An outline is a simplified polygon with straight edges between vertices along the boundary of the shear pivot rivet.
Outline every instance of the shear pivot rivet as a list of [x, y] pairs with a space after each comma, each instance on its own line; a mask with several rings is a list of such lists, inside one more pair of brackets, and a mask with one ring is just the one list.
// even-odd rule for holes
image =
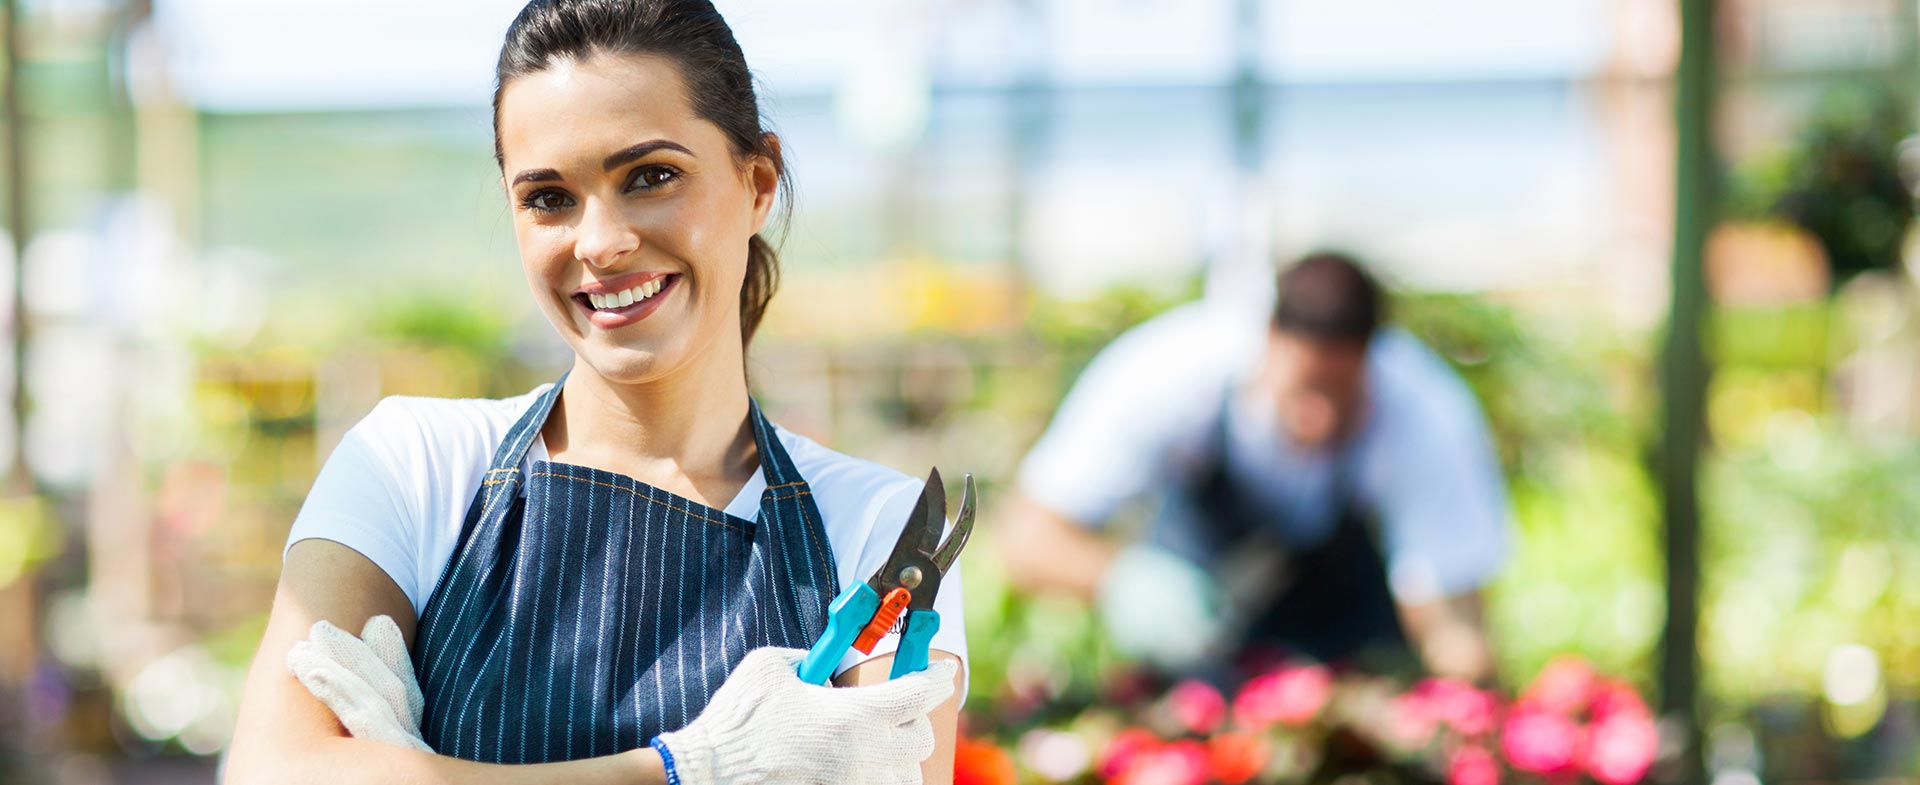
[[922, 571], [916, 566], [907, 566], [900, 571], [899, 578], [900, 585], [910, 590], [915, 589], [920, 585], [923, 579]]

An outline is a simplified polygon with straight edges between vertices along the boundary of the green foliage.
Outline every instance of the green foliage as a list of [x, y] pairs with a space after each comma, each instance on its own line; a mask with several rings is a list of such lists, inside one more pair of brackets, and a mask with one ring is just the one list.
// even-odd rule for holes
[[1750, 217], [1777, 216], [1799, 226], [1817, 238], [1828, 257], [1836, 286], [1862, 271], [1897, 268], [1906, 231], [1913, 218], [1913, 198], [1899, 176], [1897, 146], [1912, 130], [1899, 101], [1887, 90], [1848, 90], [1829, 93], [1814, 118], [1783, 153], [1754, 165], [1736, 185], [1732, 206], [1735, 214]]
[[391, 341], [467, 351], [477, 355], [501, 355], [507, 352], [512, 326], [500, 309], [476, 303], [469, 299], [432, 299], [411, 295], [383, 303], [371, 325], [370, 337]]
[[1662, 614], [1656, 490], [1642, 458], [1653, 400], [1645, 338], [1604, 329], [1601, 317], [1578, 309], [1510, 306], [1481, 296], [1457, 294], [1412, 294], [1395, 301], [1398, 322], [1448, 359], [1480, 400], [1505, 468], [1514, 526], [1507, 561], [1488, 595], [1490, 626], [1505, 678], [1513, 679], [1535, 672], [1557, 653], [1579, 652], [1607, 670], [1647, 677]]

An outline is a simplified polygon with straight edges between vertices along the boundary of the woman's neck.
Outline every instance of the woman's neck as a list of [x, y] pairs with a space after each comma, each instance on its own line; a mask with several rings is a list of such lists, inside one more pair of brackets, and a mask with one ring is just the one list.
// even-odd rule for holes
[[758, 467], [758, 454], [748, 418], [749, 398], [737, 355], [730, 367], [709, 360], [667, 379], [634, 385], [611, 383], [578, 356], [553, 413], [541, 430], [551, 460], [616, 472], [716, 508], [725, 508]]

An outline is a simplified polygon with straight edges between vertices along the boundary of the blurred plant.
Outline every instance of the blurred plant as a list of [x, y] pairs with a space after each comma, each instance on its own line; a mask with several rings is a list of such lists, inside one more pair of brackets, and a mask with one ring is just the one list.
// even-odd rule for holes
[[1516, 700], [1454, 680], [1426, 679], [1407, 687], [1397, 681], [1354, 671], [1338, 673], [1316, 663], [1288, 662], [1257, 673], [1228, 695], [1207, 682], [1182, 680], [1163, 692], [1133, 694], [1131, 677], [1109, 681], [1109, 692], [1082, 697], [1073, 712], [1053, 712], [1045, 724], [1027, 725], [1008, 717], [987, 724], [1008, 754], [984, 753], [986, 739], [970, 738], [961, 744], [956, 781], [1098, 783], [1113, 785], [1239, 785], [1243, 783], [1447, 783], [1451, 785], [1496, 785], [1503, 782], [1597, 783], [1601, 785], [1632, 785], [1645, 779], [1660, 749], [1658, 732], [1647, 704], [1627, 682], [1601, 676], [1583, 659], [1563, 656], [1553, 661]]
[[1900, 177], [1898, 147], [1912, 129], [1898, 98], [1886, 89], [1854, 89], [1831, 92], [1793, 143], [1782, 152], [1751, 167], [1735, 185], [1731, 212], [1748, 218], [1779, 217], [1799, 226], [1818, 238], [1832, 268], [1831, 284], [1836, 288], [1861, 271], [1898, 269], [1902, 248], [1914, 211], [1913, 197]]
[[56, 517], [48, 499], [38, 496], [0, 497], [0, 588], [5, 588], [24, 575], [28, 575], [36, 565], [60, 555], [62, 549], [60, 520]]

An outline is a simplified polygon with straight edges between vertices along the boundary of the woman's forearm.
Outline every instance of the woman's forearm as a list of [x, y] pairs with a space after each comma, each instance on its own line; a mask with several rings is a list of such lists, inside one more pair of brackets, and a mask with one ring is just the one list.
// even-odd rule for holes
[[229, 758], [221, 779], [222, 785], [663, 785], [666, 781], [659, 753], [646, 747], [606, 756], [565, 762], [518, 765], [481, 763], [355, 738], [328, 738], [296, 751], [288, 750], [270, 760], [260, 755]]

